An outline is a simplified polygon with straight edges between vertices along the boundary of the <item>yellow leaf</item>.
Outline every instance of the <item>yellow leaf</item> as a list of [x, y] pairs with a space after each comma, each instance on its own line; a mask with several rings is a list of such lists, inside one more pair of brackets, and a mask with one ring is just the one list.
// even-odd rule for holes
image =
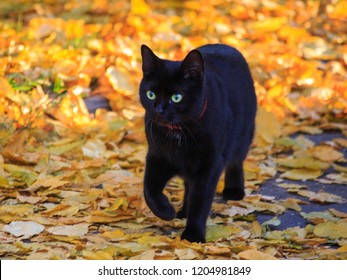
[[300, 214], [301, 216], [315, 224], [324, 223], [322, 222], [331, 221], [339, 220], [336, 218], [328, 211], [322, 211], [320, 212], [308, 212], [310, 213], [300, 212]]
[[323, 131], [320, 129], [316, 127], [312, 126], [301, 126], [299, 129], [299, 131], [310, 134], [314, 135], [321, 134]]
[[93, 211], [90, 216], [87, 217], [87, 221], [91, 223], [110, 223], [124, 220], [133, 219], [134, 217], [135, 216], [129, 215], [119, 215], [118, 213], [116, 214], [111, 215], [101, 211]]
[[343, 138], [340, 138], [332, 140], [342, 147], [347, 148], [347, 139]]
[[330, 162], [335, 161], [336, 161], [343, 158], [343, 154], [342, 153], [337, 151], [333, 148], [328, 146], [317, 146], [313, 148], [313, 156], [322, 161]]
[[305, 185], [297, 184], [285, 183], [281, 183], [283, 184], [278, 184], [278, 186], [289, 190], [307, 189], [307, 186]]
[[335, 209], [331, 208], [329, 208], [329, 211], [336, 217], [343, 218], [347, 218], [347, 213], [339, 211]]
[[341, 253], [347, 253], [347, 244], [342, 245], [340, 248], [339, 247], [336, 251], [336, 252]]
[[0, 77], [0, 97], [13, 96], [14, 94], [14, 90], [11, 85], [7, 80], [6, 78], [2, 77]]
[[314, 201], [324, 203], [328, 202], [329, 203], [341, 203], [345, 202], [345, 199], [342, 197], [334, 194], [323, 192], [321, 192], [317, 193], [305, 190], [299, 190], [297, 193], [297, 194], [302, 196], [307, 197], [311, 200], [309, 201]]
[[125, 170], [109, 170], [99, 176], [94, 180], [94, 184], [97, 185], [101, 184], [105, 184], [113, 186], [119, 184], [119, 183], [130, 184], [138, 184], [140, 183], [144, 180], [133, 173], [129, 171]]
[[263, 230], [261, 226], [258, 221], [253, 221], [251, 227], [250, 231], [252, 235], [253, 238], [258, 238], [262, 236], [262, 230]]
[[20, 217], [24, 217], [30, 215], [32, 215], [34, 212], [34, 206], [29, 204], [19, 204], [17, 205], [0, 205], [0, 217], [5, 214], [9, 214], [14, 215]]
[[170, 238], [166, 236], [157, 235], [155, 236], [148, 236], [146, 235], [138, 239], [138, 243], [140, 244], [144, 244], [149, 245], [152, 247], [158, 247], [167, 246], [173, 242], [174, 241]]
[[260, 201], [256, 201], [252, 203], [252, 207], [253, 205], [257, 211], [269, 211], [275, 214], [281, 214], [287, 209], [281, 205], [280, 205], [273, 203], [266, 202]]
[[151, 250], [147, 250], [140, 254], [130, 258], [130, 260], [154, 260], [156, 255], [156, 249], [149, 249]]
[[228, 226], [219, 225], [215, 226], [207, 226], [206, 233], [206, 241], [209, 242], [216, 241], [222, 238], [227, 238], [236, 233], [240, 232], [241, 230], [240, 228], [233, 226]]
[[113, 260], [113, 255], [108, 252], [100, 251], [94, 252], [83, 250], [82, 253], [83, 258], [87, 259], [88, 260]]
[[284, 26], [287, 21], [288, 20], [284, 17], [271, 17], [258, 21], [251, 21], [248, 26], [250, 29], [250, 31], [267, 32], [274, 32], [280, 29]]
[[280, 175], [281, 178], [284, 178], [294, 180], [306, 180], [315, 179], [319, 177], [323, 174], [321, 170], [303, 169], [292, 169], [294, 170], [287, 171]]
[[47, 144], [47, 148], [45, 149], [48, 153], [56, 155], [61, 155], [74, 149], [81, 146], [84, 142], [84, 141], [83, 137], [82, 137], [78, 139], [74, 138], [68, 138], [64, 139], [64, 141], [51, 142]]
[[206, 253], [210, 255], [229, 255], [230, 257], [231, 251], [229, 247], [225, 247], [212, 245], [208, 245], [206, 246], [205, 247]]
[[256, 122], [256, 143], [260, 143], [264, 142], [268, 144], [270, 144], [274, 143], [275, 139], [281, 136], [281, 126], [279, 122], [276, 118], [274, 114], [270, 112], [268, 112], [261, 108], [260, 107], [257, 111]]
[[332, 163], [332, 165], [335, 170], [340, 172], [347, 173], [347, 167], [335, 164], [336, 163]]
[[43, 213], [48, 216], [50, 217], [57, 216], [61, 216], [70, 217], [76, 215], [79, 211], [79, 206], [75, 205], [74, 206], [59, 204], [53, 208], [45, 211]]
[[292, 168], [303, 168], [307, 169], [316, 170], [326, 169], [330, 167], [328, 163], [315, 160], [311, 158], [278, 158], [277, 160], [276, 158], [276, 163], [281, 166]]
[[239, 253], [238, 252], [238, 256], [242, 259], [251, 260], [277, 260], [277, 258], [267, 253], [264, 253], [255, 249], [251, 249], [243, 251]]
[[46, 174], [42, 173], [41, 173], [33, 184], [28, 187], [28, 190], [32, 191], [36, 191], [38, 189], [42, 187], [51, 189], [55, 189], [61, 187], [71, 184], [71, 182], [66, 180], [61, 180], [66, 176], [62, 175], [51, 177], [47, 177]]
[[117, 198], [113, 204], [113, 205], [103, 210], [107, 213], [116, 213], [116, 212], [122, 205], [122, 210], [126, 210], [128, 206], [128, 201], [126, 197], [119, 197], [121, 198]]
[[347, 238], [347, 221], [339, 220], [341, 221], [330, 221], [316, 225], [313, 232], [316, 236], [322, 237], [326, 237], [332, 239], [343, 238]]
[[187, 260], [202, 259], [203, 255], [200, 253], [190, 248], [185, 248], [187, 249], [175, 249], [175, 255], [181, 260]]
[[106, 238], [107, 239], [111, 239], [112, 241], [116, 241], [121, 240], [125, 238], [125, 234], [123, 230], [118, 229], [114, 231], [106, 231], [102, 233], [102, 236]]
[[282, 202], [282, 205], [288, 209], [292, 209], [299, 212], [302, 210], [301, 206], [298, 204], [309, 204], [306, 202], [298, 199], [292, 198], [288, 198]]
[[150, 8], [147, 3], [143, 0], [131, 0], [131, 12], [137, 15], [146, 15], [150, 10]]

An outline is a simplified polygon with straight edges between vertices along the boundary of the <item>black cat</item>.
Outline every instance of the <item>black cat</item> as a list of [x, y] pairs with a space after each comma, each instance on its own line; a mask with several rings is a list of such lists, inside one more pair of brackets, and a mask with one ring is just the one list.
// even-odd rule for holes
[[[140, 85], [140, 99], [143, 106], [146, 110], [145, 119], [145, 128], [148, 144], [148, 150], [144, 180], [144, 197], [149, 207], [155, 215], [165, 220], [170, 220], [176, 218], [187, 218], [187, 224], [181, 238], [193, 242], [205, 242], [206, 221], [209, 215], [217, 183], [221, 174], [225, 168], [225, 185], [222, 197], [227, 200], [241, 200], [245, 194], [244, 189], [243, 162], [248, 152], [254, 134], [256, 107], [256, 97], [252, 78], [247, 63], [241, 54], [234, 48], [220, 44], [203, 46], [190, 52], [183, 61], [171, 61], [158, 58], [148, 46], [141, 46], [143, 78]], [[162, 193], [167, 181], [176, 175], [181, 176], [185, 182], [185, 191], [183, 207], [177, 214], [167, 197]]]

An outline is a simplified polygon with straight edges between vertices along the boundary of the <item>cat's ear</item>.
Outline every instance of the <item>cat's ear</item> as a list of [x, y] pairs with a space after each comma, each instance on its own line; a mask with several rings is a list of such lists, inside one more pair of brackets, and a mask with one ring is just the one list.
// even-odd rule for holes
[[188, 54], [183, 61], [181, 66], [181, 70], [185, 79], [192, 79], [201, 80], [203, 79], [204, 71], [204, 62], [201, 53], [197, 50], [193, 50], [188, 53]]
[[157, 71], [158, 63], [159, 59], [148, 46], [144, 45], [141, 46], [142, 64], [142, 68], [144, 76], [149, 76]]

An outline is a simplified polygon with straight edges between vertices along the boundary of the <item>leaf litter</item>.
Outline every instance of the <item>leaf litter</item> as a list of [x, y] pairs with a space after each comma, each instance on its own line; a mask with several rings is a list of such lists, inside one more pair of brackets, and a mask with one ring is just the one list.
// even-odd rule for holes
[[[211, 1], [202, 7], [197, 1], [146, 2], [142, 0], [105, 2], [92, 1], [52, 3], [44, 2], [27, 6], [23, 1], [15, 0], [17, 11], [11, 0], [1, 3], [0, 47], [0, 258], [5, 259], [286, 259], [347, 259], [346, 208], [346, 198], [329, 192], [329, 185], [347, 188], [346, 139], [347, 134], [346, 115], [347, 102], [345, 6], [343, 0], [325, 4], [321, 1], [276, 2], [236, 1], [229, 2]], [[146, 147], [142, 121], [144, 112], [139, 103], [136, 89], [141, 77], [140, 44], [149, 44], [167, 59], [181, 59], [189, 50], [203, 44], [218, 42], [229, 44], [241, 50], [250, 65], [259, 102], [256, 134], [252, 148], [245, 163], [246, 197], [243, 201], [223, 202], [217, 194], [207, 226], [207, 244], [190, 243], [179, 238], [186, 220], [161, 221], [150, 212], [142, 198], [142, 184]], [[275, 230], [282, 222], [282, 215], [294, 210], [308, 222], [306, 226]], [[183, 195], [183, 182], [177, 178], [168, 183], [167, 193], [176, 208], [181, 206]], [[281, 188], [289, 195], [284, 200], [258, 194], [266, 180], [275, 180], [274, 188]], [[113, 110], [97, 109], [94, 114], [88, 113], [87, 100], [92, 98], [101, 103], [106, 101]], [[336, 138], [319, 144], [310, 137], [332, 132], [340, 134]], [[327, 210], [305, 213], [302, 208], [309, 203], [330, 206]], [[271, 216], [261, 224], [256, 217], [262, 213]], [[324, 189], [311, 189], [310, 182], [322, 185]], [[216, 192], [221, 193], [223, 185], [222, 178]]]

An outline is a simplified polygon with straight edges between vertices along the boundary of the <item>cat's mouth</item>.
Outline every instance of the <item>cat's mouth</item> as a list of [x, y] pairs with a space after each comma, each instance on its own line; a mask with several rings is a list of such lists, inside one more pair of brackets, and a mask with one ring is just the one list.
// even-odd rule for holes
[[180, 125], [173, 121], [165, 121], [161, 119], [153, 119], [154, 122], [158, 125], [162, 127], [165, 127], [171, 130], [182, 130], [182, 129], [181, 125]]

